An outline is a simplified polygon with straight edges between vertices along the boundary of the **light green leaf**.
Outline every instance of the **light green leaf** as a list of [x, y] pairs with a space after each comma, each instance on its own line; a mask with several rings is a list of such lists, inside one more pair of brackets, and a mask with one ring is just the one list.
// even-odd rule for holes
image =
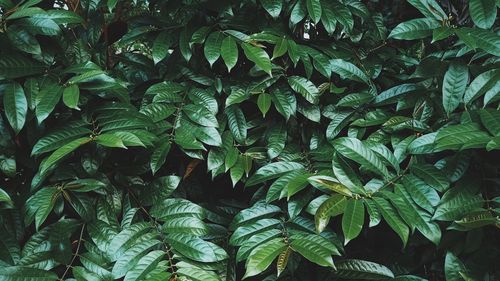
[[315, 220], [316, 231], [319, 233], [323, 232], [329, 222], [331, 217], [334, 217], [343, 213], [345, 208], [346, 208], [347, 198], [340, 194], [334, 194], [322, 203], [314, 214]]
[[79, 97], [80, 93], [78, 85], [74, 84], [72, 84], [65, 88], [64, 87], [63, 96], [63, 100], [64, 104], [70, 108], [80, 110], [78, 106]]
[[337, 251], [336, 248], [332, 249], [329, 244], [323, 237], [317, 235], [311, 234], [309, 235], [300, 235], [292, 236], [290, 245], [292, 249], [310, 261], [319, 265], [327, 267], [331, 267], [336, 268], [333, 262], [332, 255]]
[[271, 263], [275, 260], [278, 255], [287, 248], [287, 245], [284, 243], [282, 238], [275, 238], [260, 245], [252, 250], [246, 263], [246, 272], [243, 278], [244, 279], [248, 277], [257, 275], [267, 269]]

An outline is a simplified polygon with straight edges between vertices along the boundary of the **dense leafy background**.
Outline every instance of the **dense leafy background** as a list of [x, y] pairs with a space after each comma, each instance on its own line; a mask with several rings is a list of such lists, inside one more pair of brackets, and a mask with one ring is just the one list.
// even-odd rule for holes
[[242, 280], [382, 280], [499, 280], [500, 146], [500, 32], [496, 0], [419, 0], [397, 1], [306, 0], [159, 0], [155, 1], [79, 0], [0, 0], [0, 171], [0, 280]]

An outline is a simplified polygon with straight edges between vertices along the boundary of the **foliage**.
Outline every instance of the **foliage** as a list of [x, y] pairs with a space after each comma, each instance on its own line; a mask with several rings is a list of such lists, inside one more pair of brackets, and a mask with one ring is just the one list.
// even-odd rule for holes
[[252, 279], [257, 280], [499, 280], [500, 146], [500, 32], [496, 0], [442, 0], [374, 1], [318, 0], [184, 0], [135, 1], [97, 0], [0, 0], [0, 85], [1, 107], [0, 130], [0, 280], [188, 280], [199, 281]]

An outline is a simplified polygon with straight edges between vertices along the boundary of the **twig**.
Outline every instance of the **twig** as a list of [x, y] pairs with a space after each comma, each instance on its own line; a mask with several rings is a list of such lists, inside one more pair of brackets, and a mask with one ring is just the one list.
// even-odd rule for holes
[[78, 255], [80, 248], [83, 235], [83, 233], [85, 228], [85, 224], [83, 224], [81, 229], [78, 241], [77, 248], [70, 263], [70, 264], [67, 265], [66, 269], [60, 279], [60, 280], [64, 280], [64, 278], [69, 271], [70, 268], [72, 268], [72, 264], [73, 264], [75, 260]]

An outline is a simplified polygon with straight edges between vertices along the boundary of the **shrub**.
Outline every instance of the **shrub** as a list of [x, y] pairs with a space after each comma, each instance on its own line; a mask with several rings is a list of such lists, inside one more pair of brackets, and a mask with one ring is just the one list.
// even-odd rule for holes
[[2, 102], [0, 124], [0, 280], [187, 280], [200, 281], [249, 279], [254, 280], [499, 280], [500, 128], [500, 40], [496, 0], [417, 0], [399, 1], [281, 0], [240, 1], [218, 0], [103, 1], [93, 0], [0, 0], [0, 93]]

